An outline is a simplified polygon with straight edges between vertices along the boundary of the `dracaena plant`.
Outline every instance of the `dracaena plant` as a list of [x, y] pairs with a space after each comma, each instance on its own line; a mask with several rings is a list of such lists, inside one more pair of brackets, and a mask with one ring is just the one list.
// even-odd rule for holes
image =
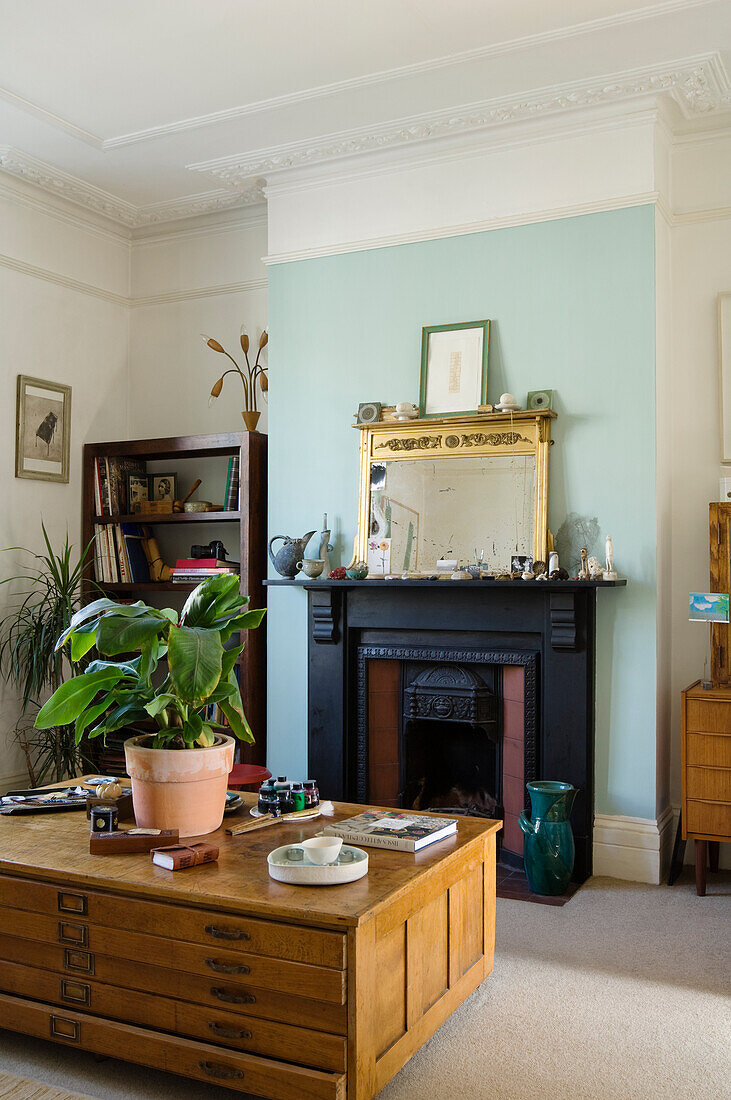
[[[266, 610], [245, 610], [249, 598], [241, 595], [237, 576], [222, 573], [203, 582], [189, 596], [181, 612], [151, 607], [141, 602], [124, 606], [106, 598], [98, 599], [76, 613], [56, 644], [58, 650], [69, 645], [71, 661], [78, 661], [95, 646], [100, 658], [91, 662], [83, 673], [61, 684], [39, 712], [35, 724], [40, 728], [74, 723], [77, 744], [86, 732], [90, 739], [152, 718], [158, 730], [152, 734], [152, 748], [189, 748], [213, 746], [215, 733], [205, 716], [207, 706], [218, 703], [235, 736], [248, 742], [254, 739], [242, 707], [234, 666], [245, 643], [226, 647], [235, 633], [258, 627]], [[152, 679], [161, 661], [161, 674]]]

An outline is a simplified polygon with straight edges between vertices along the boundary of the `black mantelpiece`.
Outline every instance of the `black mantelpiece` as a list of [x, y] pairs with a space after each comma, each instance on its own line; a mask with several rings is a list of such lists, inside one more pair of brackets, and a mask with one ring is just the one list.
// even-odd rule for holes
[[575, 880], [584, 882], [592, 870], [595, 608], [597, 587], [621, 587], [627, 582], [581, 581], [421, 581], [417, 580], [303, 581], [270, 580], [267, 584], [305, 588], [308, 595], [308, 731], [309, 773], [318, 777], [320, 788], [336, 799], [362, 801], [362, 743], [359, 739], [359, 680], [362, 676], [364, 646], [369, 653], [428, 648], [439, 651], [444, 661], [475, 648], [498, 660], [503, 652], [535, 669], [536, 776], [566, 780], [580, 788], [572, 816], [576, 845]]

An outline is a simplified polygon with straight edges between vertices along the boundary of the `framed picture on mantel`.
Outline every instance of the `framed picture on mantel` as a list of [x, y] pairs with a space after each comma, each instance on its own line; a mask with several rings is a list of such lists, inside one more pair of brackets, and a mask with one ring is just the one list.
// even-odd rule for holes
[[490, 324], [489, 319], [470, 322], [424, 327], [422, 335], [419, 416], [424, 417], [444, 417], [465, 415], [476, 412], [479, 406], [486, 404], [488, 351]]
[[71, 392], [72, 387], [19, 374], [17, 384], [16, 462], [15, 477], [69, 483]]

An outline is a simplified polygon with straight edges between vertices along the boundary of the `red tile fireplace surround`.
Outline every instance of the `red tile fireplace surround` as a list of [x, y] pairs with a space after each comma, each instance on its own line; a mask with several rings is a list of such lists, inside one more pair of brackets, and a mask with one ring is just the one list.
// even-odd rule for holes
[[[403, 800], [406, 744], [405, 732], [411, 720], [404, 714], [404, 687], [407, 664], [396, 652], [390, 657], [368, 657], [368, 648], [359, 658], [367, 663], [365, 669], [367, 700], [366, 722], [367, 796], [369, 801], [396, 808], [406, 804]], [[526, 807], [525, 694], [525, 666], [521, 664], [491, 664], [490, 671], [496, 671], [495, 681], [498, 710], [497, 716], [499, 776], [493, 794], [497, 796], [498, 811], [505, 822], [500, 839], [502, 855], [508, 862], [522, 863], [523, 835], [518, 825], [518, 815]], [[534, 720], [527, 723], [531, 736], [535, 737], [536, 724]], [[432, 659], [427, 649], [418, 654], [428, 662]], [[528, 755], [529, 761], [535, 760], [535, 745]], [[476, 747], [485, 738], [475, 740]]]

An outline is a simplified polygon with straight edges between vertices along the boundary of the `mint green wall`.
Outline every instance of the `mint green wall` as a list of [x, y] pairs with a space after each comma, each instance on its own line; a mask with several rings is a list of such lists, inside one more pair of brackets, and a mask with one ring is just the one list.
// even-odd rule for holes
[[[569, 511], [597, 516], [603, 532], [613, 534], [617, 569], [631, 579], [628, 589], [598, 592], [596, 811], [642, 817], [655, 817], [656, 549], [655, 502], [654, 211], [650, 205], [445, 239], [272, 266], [269, 271], [270, 365], [269, 439], [270, 534], [300, 535], [320, 525], [325, 510], [332, 525], [339, 561], [349, 561], [357, 522], [359, 433], [351, 427], [359, 400], [418, 400], [421, 326], [491, 317], [487, 400], [494, 402], [507, 389], [523, 404], [528, 390], [552, 387], [558, 396], [550, 481], [550, 527], [556, 531]], [[306, 597], [300, 591], [269, 589], [269, 765], [277, 772], [302, 775], [306, 772]]]

